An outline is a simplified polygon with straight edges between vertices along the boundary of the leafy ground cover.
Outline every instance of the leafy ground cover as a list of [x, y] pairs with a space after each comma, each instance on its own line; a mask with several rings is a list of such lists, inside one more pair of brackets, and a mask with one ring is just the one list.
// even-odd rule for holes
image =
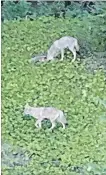
[[[86, 35], [90, 43], [91, 35], [87, 32], [88, 28], [87, 23], [83, 29], [83, 21], [78, 22], [78, 19], [61, 21], [62, 19], [55, 20], [51, 18], [42, 18], [33, 22], [29, 21], [24, 21], [20, 22], [16, 21], [3, 24], [2, 29], [2, 107], [2, 143], [6, 143], [6, 148], [10, 149], [9, 154], [5, 148], [3, 154], [3, 162], [12, 161], [12, 165], [7, 163], [2, 164], [2, 170], [4, 175], [16, 175], [20, 174], [25, 175], [54, 175], [59, 174], [64, 175], [74, 175], [78, 174], [85, 175], [106, 175], [106, 117], [106, 107], [105, 103], [106, 97], [106, 80], [104, 70], [98, 70], [93, 74], [89, 73], [80, 62], [71, 63], [69, 58], [72, 55], [69, 53], [66, 59], [62, 62], [58, 60], [51, 62], [33, 65], [28, 62], [32, 54], [35, 52], [36, 54], [46, 52], [49, 46], [55, 39], [67, 34], [67, 35], [71, 35], [76, 37]], [[41, 106], [53, 106], [59, 108], [65, 112], [68, 122], [67, 128], [63, 131], [60, 125], [57, 125], [53, 132], [47, 131], [50, 126], [50, 122], [43, 122], [43, 129], [40, 131], [35, 128], [34, 119], [23, 116], [23, 108], [28, 101], [30, 105]], [[95, 40], [91, 40], [92, 48], [99, 47], [95, 42]], [[19, 147], [24, 157], [19, 153]], [[24, 158], [27, 163], [22, 163]], [[21, 164], [17, 163], [21, 159]]]

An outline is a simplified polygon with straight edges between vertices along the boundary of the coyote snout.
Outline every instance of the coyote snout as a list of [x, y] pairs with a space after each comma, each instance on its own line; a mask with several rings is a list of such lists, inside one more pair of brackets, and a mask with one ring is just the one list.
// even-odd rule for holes
[[63, 127], [64, 130], [65, 128], [65, 124], [67, 124], [66, 118], [65, 117], [62, 111], [57, 109], [53, 107], [32, 107], [27, 104], [25, 107], [24, 111], [24, 115], [31, 115], [38, 120], [36, 121], [35, 125], [37, 128], [39, 128], [37, 127], [41, 128], [41, 124], [42, 120], [47, 119], [49, 119], [51, 121], [52, 125], [50, 129], [52, 130], [55, 126], [57, 121], [58, 122], [61, 123]]
[[76, 52], [79, 51], [79, 47], [77, 39], [69, 36], [64, 36], [66, 37], [63, 37], [58, 40], [57, 40], [52, 44], [47, 53], [47, 60], [53, 60], [55, 56], [56, 57], [59, 53], [60, 51], [61, 53], [61, 60], [63, 60], [64, 56], [64, 49], [67, 48], [73, 53], [74, 57], [73, 61], [75, 61], [76, 57]]

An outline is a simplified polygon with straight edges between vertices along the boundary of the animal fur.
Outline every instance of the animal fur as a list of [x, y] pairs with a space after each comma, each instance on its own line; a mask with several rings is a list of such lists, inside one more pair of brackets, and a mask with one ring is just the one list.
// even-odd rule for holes
[[57, 109], [53, 107], [32, 107], [27, 104], [26, 103], [24, 111], [24, 115], [30, 115], [37, 119], [36, 124], [35, 122], [35, 126], [38, 128], [41, 128], [41, 124], [42, 120], [47, 119], [49, 119], [51, 121], [52, 125], [50, 129], [51, 130], [55, 127], [56, 123], [57, 122], [61, 123], [63, 127], [64, 130], [65, 128], [65, 124], [67, 124], [66, 118], [65, 117], [62, 111]]
[[65, 36], [63, 37], [58, 40], [57, 40], [52, 44], [47, 53], [47, 60], [53, 60], [55, 56], [56, 57], [60, 52], [61, 54], [61, 60], [63, 60], [64, 56], [64, 49], [67, 48], [73, 53], [74, 57], [73, 61], [75, 61], [76, 57], [76, 52], [79, 51], [79, 47], [77, 39], [69, 36]]

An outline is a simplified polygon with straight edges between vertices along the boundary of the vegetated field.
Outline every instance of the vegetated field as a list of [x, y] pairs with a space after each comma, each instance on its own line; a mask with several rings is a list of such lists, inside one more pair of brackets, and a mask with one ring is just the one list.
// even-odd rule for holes
[[[90, 22], [88, 21], [84, 26], [84, 22], [77, 19], [67, 20], [60, 19], [56, 20], [52, 18], [42, 18], [35, 21], [24, 21], [20, 22], [16, 21], [12, 22], [8, 22], [2, 25], [2, 103], [2, 142], [3, 146], [2, 155], [2, 167], [3, 175], [57, 175], [78, 175], [76, 174], [85, 175], [106, 175], [106, 169], [106, 107], [105, 103], [106, 97], [106, 83], [104, 71], [99, 70], [93, 74], [87, 72], [82, 63], [80, 64], [77, 60], [74, 64], [70, 62], [72, 57], [71, 53], [67, 56], [71, 59], [65, 58], [63, 62], [58, 61], [36, 64], [29, 64], [28, 61], [33, 53], [40, 53], [45, 52], [55, 39], [65, 35], [68, 35], [76, 37], [81, 36], [92, 40], [92, 47], [95, 47], [96, 42], [93, 39], [88, 29]], [[33, 118], [23, 116], [23, 108], [28, 101], [31, 106], [54, 106], [64, 111], [68, 121], [68, 127], [63, 131], [61, 125], [57, 125], [53, 132], [48, 131], [51, 122], [43, 122], [43, 129], [40, 131], [35, 127]]]

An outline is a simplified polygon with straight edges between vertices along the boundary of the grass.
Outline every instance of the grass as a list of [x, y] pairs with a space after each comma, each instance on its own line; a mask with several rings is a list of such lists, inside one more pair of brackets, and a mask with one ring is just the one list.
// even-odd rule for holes
[[[58, 26], [58, 22], [51, 21], [51, 23], [46, 23], [46, 19], [43, 24], [42, 19], [35, 22], [8, 22], [2, 26], [3, 45], [2, 48], [2, 139], [15, 147], [20, 147], [29, 152], [29, 156], [32, 155], [30, 163], [26, 166], [2, 167], [4, 175], [14, 174], [35, 175], [47, 175], [51, 174], [54, 175], [59, 174], [64, 175], [74, 175], [78, 174], [93, 175], [99, 174], [104, 175], [106, 167], [106, 145], [105, 147], [106, 139], [105, 135], [106, 131], [106, 123], [105, 118], [102, 122], [101, 117], [106, 113], [106, 108], [97, 99], [106, 100], [106, 89], [105, 74], [101, 69], [94, 74], [88, 74], [83, 65], [76, 61], [75, 63], [71, 63], [70, 59], [65, 58], [63, 62], [57, 60], [53, 62], [32, 65], [27, 62], [33, 52], [38, 53], [45, 52], [53, 38], [58, 36], [59, 30], [55, 31], [55, 27]], [[57, 125], [53, 132], [48, 131], [50, 123], [43, 122], [43, 127], [41, 131], [35, 128], [34, 122], [35, 122], [33, 118], [27, 118], [23, 116], [23, 108], [28, 101], [31, 106], [53, 106], [59, 108], [65, 112], [68, 122], [68, 127], [63, 132], [61, 125]], [[54, 22], [53, 31], [47, 31], [48, 26]], [[77, 27], [76, 21], [73, 21], [73, 22]]]

